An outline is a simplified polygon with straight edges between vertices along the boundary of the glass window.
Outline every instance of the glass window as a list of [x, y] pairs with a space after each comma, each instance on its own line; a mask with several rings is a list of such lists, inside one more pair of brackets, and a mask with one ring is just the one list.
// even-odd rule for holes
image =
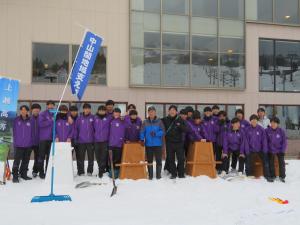
[[145, 118], [147, 117], [148, 109], [149, 107], [154, 106], [156, 110], [157, 117], [159, 118], [163, 118], [165, 116], [164, 113], [164, 105], [162, 104], [155, 104], [147, 103], [146, 105]]
[[182, 15], [187, 14], [188, 14], [189, 10], [189, 1], [187, 0], [162, 0], [163, 2], [163, 13], [176, 14]]
[[216, 87], [218, 84], [218, 58], [217, 53], [209, 53], [193, 52], [192, 57], [191, 86], [194, 87]]
[[300, 127], [300, 106], [275, 106], [274, 111], [276, 116], [279, 117], [280, 121], [280, 126], [286, 130], [287, 137], [290, 139], [300, 139], [300, 135], [299, 131]]
[[131, 84], [142, 85], [160, 85], [160, 59], [161, 57], [160, 50], [152, 50], [136, 49], [132, 49], [131, 52]]
[[218, 9], [218, 1], [216, 0], [192, 0], [192, 14], [197, 16], [210, 17], [217, 17]]
[[220, 0], [220, 17], [226, 18], [239, 19], [241, 20], [244, 19], [244, 0]]
[[[96, 59], [89, 81], [90, 84], [99, 84], [106, 85], [106, 70], [107, 52], [107, 48], [105, 47], [101, 47], [101, 48], [96, 58]], [[72, 62], [74, 61], [79, 47], [78, 45], [72, 45]]]
[[259, 70], [260, 90], [269, 91], [274, 90], [274, 45], [274, 41], [272, 40], [264, 40], [260, 39], [259, 42]]
[[221, 54], [220, 57], [220, 86], [223, 87], [244, 88], [245, 72], [244, 55], [236, 54]]
[[189, 71], [190, 57], [189, 52], [166, 51], [165, 51], [163, 53], [163, 85], [168, 86], [181, 86], [179, 87], [188, 86], [189, 84]]
[[[200, 111], [202, 118], [204, 117], [204, 108], [207, 107], [211, 107], [215, 104], [199, 104], [201, 105], [197, 105], [197, 110]], [[226, 110], [226, 109], [225, 105], [221, 105], [217, 104], [219, 106], [220, 110]]]
[[300, 83], [299, 81], [300, 73], [298, 68], [300, 64], [300, 42], [279, 41], [275, 41], [276, 63], [275, 77], [276, 87], [276, 91], [300, 91]]
[[220, 52], [233, 53], [243, 53], [244, 51], [244, 39], [234, 38], [220, 38]]
[[204, 18], [192, 17], [191, 24], [191, 32], [194, 34], [214, 35], [217, 35], [217, 20], [215, 19], [208, 18]]
[[227, 115], [229, 119], [233, 119], [235, 116], [235, 114], [236, 110], [241, 109], [243, 109], [243, 106], [241, 105], [228, 105], [227, 108]]
[[184, 50], [184, 49], [188, 50], [189, 48], [189, 36], [184, 34], [179, 34], [163, 33], [162, 39], [163, 43], [163, 49], [179, 49]]
[[59, 44], [37, 43], [32, 43], [32, 82], [56, 83], [65, 83], [67, 79], [68, 75], [69, 61], [69, 46], [64, 44]]
[[150, 0], [152, 1], [146, 0], [131, 0], [131, 8], [134, 10], [138, 10], [151, 12], [160, 13], [160, 7], [161, 5], [160, 0]]
[[274, 0], [275, 6], [275, 20], [274, 22], [280, 23], [295, 24], [299, 22], [298, 15], [298, 8], [299, 8], [298, 4], [298, 0], [283, 0], [285, 1], [279, 0]]
[[162, 22], [163, 26], [162, 24], [163, 31], [172, 32], [188, 33], [189, 29], [189, 21], [187, 16], [183, 16], [167, 15], [163, 15]]
[[134, 47], [139, 47], [144, 48], [142, 47], [156, 48], [160, 48], [160, 15], [147, 13], [135, 12], [132, 13], [131, 40], [131, 46]]
[[243, 37], [244, 35], [244, 22], [240, 21], [226, 20], [220, 20], [219, 23], [219, 34], [220, 36], [237, 37]]
[[273, 16], [273, 0], [246, 0], [246, 15], [247, 19], [251, 20], [255, 20], [272, 22]]
[[195, 50], [204, 51], [217, 52], [217, 48], [218, 44], [217, 41], [217, 37], [203, 36], [197, 36], [193, 35], [192, 38], [192, 49]]

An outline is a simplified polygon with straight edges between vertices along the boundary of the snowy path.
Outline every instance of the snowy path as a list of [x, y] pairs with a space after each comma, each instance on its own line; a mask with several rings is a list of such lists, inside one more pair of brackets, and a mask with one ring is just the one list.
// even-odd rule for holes
[[[151, 181], [143, 180], [139, 181], [117, 180], [118, 194], [112, 198], [109, 197], [112, 189], [112, 185], [107, 177], [103, 178], [103, 182], [108, 182], [108, 185], [94, 186], [83, 189], [76, 189], [72, 187], [57, 187], [56, 194], [70, 194], [73, 200], [72, 202], [57, 202], [37, 204], [30, 204], [32, 196], [48, 194], [48, 189], [39, 178], [19, 184], [14, 184], [10, 182], [5, 186], [0, 186], [0, 203], [1, 225], [66, 225], [97, 225], [101, 224], [110, 225], [120, 224], [125, 225], [134, 225], [138, 224], [149, 225], [159, 224], [166, 225], [192, 225], [196, 224], [211, 225], [261, 225], [272, 224], [289, 225], [300, 224], [300, 161], [288, 161], [287, 170], [287, 178], [285, 184], [279, 182], [269, 183], [262, 179], [258, 180], [252, 179], [241, 181], [228, 182], [219, 178], [214, 180], [205, 177], [178, 179], [174, 182], [166, 177], [159, 181], [155, 180]], [[291, 201], [288, 205], [282, 205], [269, 201], [268, 197], [277, 197]], [[76, 183], [87, 180], [100, 181], [95, 177], [81, 177], [76, 179]]]

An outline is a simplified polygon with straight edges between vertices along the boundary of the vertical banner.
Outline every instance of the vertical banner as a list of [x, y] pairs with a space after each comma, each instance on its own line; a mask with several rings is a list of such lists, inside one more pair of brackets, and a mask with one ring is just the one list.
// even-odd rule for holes
[[94, 64], [100, 49], [103, 41], [103, 38], [89, 31], [86, 31], [84, 38], [80, 46], [72, 68], [71, 75], [71, 86], [72, 94], [77, 96], [78, 99], [81, 100], [87, 85], [88, 85], [89, 80]]
[[[17, 112], [17, 106], [19, 94], [19, 80], [13, 80], [8, 78], [0, 77], [0, 162], [6, 162], [8, 151], [9, 153], [9, 147], [12, 142], [12, 136], [13, 120], [15, 119]], [[0, 170], [2, 174], [2, 165]]]

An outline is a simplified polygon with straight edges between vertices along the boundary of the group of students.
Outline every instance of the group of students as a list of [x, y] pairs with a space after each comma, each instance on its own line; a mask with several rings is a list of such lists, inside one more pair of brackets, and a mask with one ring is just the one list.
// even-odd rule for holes
[[[153, 158], [156, 162], [156, 178], [160, 180], [162, 169], [162, 158], [164, 146], [166, 150], [166, 157], [164, 169], [169, 173], [171, 179], [185, 178], [185, 160], [189, 145], [195, 141], [209, 142], [213, 143], [215, 157], [217, 161], [222, 161], [221, 165], [215, 166], [221, 177], [229, 172], [230, 162], [231, 160], [231, 171], [236, 171], [237, 161], [239, 165], [237, 173], [241, 174], [245, 171], [247, 176], [252, 175], [254, 157], [256, 153], [262, 160], [264, 167], [264, 176], [271, 183], [275, 178], [274, 160], [275, 154], [278, 158], [280, 175], [280, 180], [284, 183], [285, 175], [285, 168], [284, 155], [287, 145], [285, 132], [279, 126], [280, 120], [275, 116], [270, 121], [266, 116], [263, 108], [258, 109], [257, 114], [251, 115], [249, 122], [244, 119], [244, 112], [240, 109], [236, 111], [235, 116], [230, 122], [225, 111], [221, 111], [217, 105], [205, 108], [203, 119], [200, 112], [191, 107], [187, 107], [179, 112], [175, 105], [170, 106], [166, 117], [161, 119], [157, 117], [155, 107], [151, 106], [147, 110], [147, 117], [143, 122], [139, 116], [135, 104], [130, 104], [127, 109], [127, 114], [123, 117], [119, 108], [115, 108], [113, 100], [108, 100], [104, 105], [100, 105], [94, 116], [91, 111], [91, 106], [88, 102], [83, 104], [83, 111], [80, 115], [77, 108], [74, 104], [69, 108], [65, 105], [60, 106], [56, 121], [56, 142], [70, 142], [75, 152], [77, 164], [77, 173], [80, 177], [86, 173], [84, 164], [86, 153], [88, 158], [87, 175], [91, 176], [93, 173], [95, 156], [98, 166], [98, 175], [101, 179], [106, 171], [111, 175], [109, 164], [108, 150], [112, 151], [112, 161], [114, 165], [115, 177], [118, 177], [119, 168], [117, 165], [121, 162], [123, 143], [138, 142], [145, 147], [148, 166], [149, 179], [153, 179]], [[15, 156], [13, 166], [13, 182], [18, 183], [20, 177], [25, 180], [33, 179], [27, 175], [31, 152], [34, 151], [34, 163], [32, 171], [33, 177], [45, 178], [48, 163], [52, 140], [54, 114], [51, 110], [55, 107], [54, 101], [48, 101], [46, 110], [42, 112], [40, 104], [32, 104], [30, 114], [28, 106], [24, 105], [20, 106], [20, 115], [15, 119], [13, 127], [13, 142], [15, 150]]]

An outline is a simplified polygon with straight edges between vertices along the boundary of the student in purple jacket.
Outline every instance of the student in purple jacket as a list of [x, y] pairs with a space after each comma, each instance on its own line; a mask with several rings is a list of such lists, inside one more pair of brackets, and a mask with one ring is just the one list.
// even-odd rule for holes
[[188, 125], [190, 129], [189, 128], [188, 134], [188, 138], [190, 143], [192, 143], [198, 141], [206, 142], [206, 133], [204, 128], [202, 124], [201, 123], [201, 115], [199, 111], [197, 110], [195, 110], [193, 114], [192, 121], [188, 121]]
[[88, 103], [84, 103], [83, 106], [83, 112], [76, 121], [74, 131], [74, 135], [78, 144], [78, 157], [77, 164], [78, 169], [77, 173], [79, 177], [85, 174], [84, 168], [84, 164], [86, 152], [87, 152], [88, 160], [88, 165], [87, 172], [88, 176], [92, 176], [94, 163], [94, 129], [93, 125], [94, 121], [94, 117], [91, 113], [91, 105]]
[[275, 179], [275, 171], [274, 160], [275, 156], [277, 156], [279, 165], [279, 177], [280, 181], [285, 182], [285, 176], [286, 178], [285, 169], [285, 160], [284, 158], [287, 146], [287, 140], [285, 132], [282, 128], [279, 127], [280, 122], [279, 118], [275, 117], [274, 117], [270, 120], [271, 124], [270, 127], [267, 128], [266, 131], [268, 146], [268, 153], [269, 161], [270, 173], [271, 179]]
[[240, 123], [240, 129], [244, 130], [245, 129], [249, 127], [250, 125], [250, 123], [246, 120], [244, 118], [244, 111], [241, 109], [237, 109], [235, 113], [235, 116], [239, 119]]
[[212, 109], [209, 107], [205, 107], [204, 110], [204, 117], [202, 122], [203, 126], [205, 129], [207, 135], [206, 137], [207, 141], [212, 142], [213, 146], [214, 154], [216, 157], [216, 139], [218, 130], [218, 126], [216, 120], [213, 118], [212, 113]]
[[[225, 176], [226, 173], [228, 173], [229, 167], [229, 162], [230, 158], [232, 155], [236, 155], [236, 158], [239, 158], [239, 162], [238, 175], [242, 175], [244, 171], [245, 158], [246, 154], [248, 154], [249, 149], [248, 145], [244, 131], [240, 128], [240, 122], [238, 118], [233, 118], [231, 121], [231, 127], [229, 131], [225, 133], [224, 138], [223, 146], [222, 163], [223, 170], [221, 174], [221, 176]], [[234, 170], [235, 170], [236, 166], [237, 165], [232, 165]]]
[[38, 168], [39, 147], [39, 115], [41, 110], [41, 106], [39, 104], [35, 103], [31, 105], [31, 123], [33, 131], [32, 144], [33, 144], [32, 149], [34, 153], [34, 164], [32, 170], [32, 175], [33, 177], [37, 177], [39, 171]]
[[[137, 110], [135, 105], [133, 104], [129, 104], [127, 108], [127, 113], [124, 118], [125, 122], [129, 122], [130, 120], [130, 111], [133, 110]], [[142, 122], [140, 118], [141, 117], [136, 116], [138, 117], [136, 118]]]
[[59, 108], [59, 112], [57, 116], [56, 123], [56, 141], [59, 142], [71, 142], [71, 140], [73, 136], [73, 124], [70, 124], [68, 118], [68, 107], [65, 105], [61, 105]]
[[141, 119], [138, 116], [138, 112], [134, 109], [129, 111], [129, 119], [125, 120], [126, 127], [125, 134], [125, 139], [126, 143], [134, 142], [138, 142], [140, 138], [139, 139], [142, 123]]
[[116, 167], [116, 163], [117, 164], [121, 163], [122, 152], [122, 148], [124, 143], [125, 137], [125, 127], [126, 129], [125, 121], [121, 119], [121, 111], [119, 108], [115, 108], [113, 114], [113, 118], [110, 124], [109, 144], [109, 150], [111, 150], [112, 151], [113, 161], [115, 172], [115, 176], [117, 179], [119, 172], [119, 167]]
[[110, 123], [112, 118], [108, 117], [106, 112], [106, 108], [103, 104], [102, 105], [98, 107], [98, 110], [96, 114], [93, 125], [94, 129], [94, 139], [95, 143], [94, 146], [96, 159], [98, 166], [99, 172], [97, 177], [102, 178], [106, 170], [108, 158], [108, 143], [110, 128]]
[[257, 115], [254, 114], [250, 116], [250, 125], [245, 131], [246, 136], [248, 144], [249, 144], [249, 153], [246, 157], [246, 175], [249, 176], [253, 175], [253, 160], [256, 154], [257, 155], [259, 156], [263, 164], [264, 176], [268, 182], [274, 182], [272, 181], [274, 180], [270, 179], [269, 170], [269, 165], [268, 158], [267, 154], [268, 150], [267, 138], [266, 133], [264, 128], [257, 123], [259, 119]]
[[116, 103], [112, 100], [107, 100], [105, 104], [106, 109], [106, 113], [108, 117], [112, 118], [113, 116], [113, 112], [115, 104]]
[[213, 105], [212, 108], [212, 115], [213, 119], [217, 122], [219, 118], [220, 107], [217, 105]]
[[69, 109], [69, 113], [68, 118], [69, 123], [72, 124], [73, 130], [73, 135], [71, 141], [71, 145], [73, 148], [72, 155], [75, 151], [76, 160], [77, 164], [77, 171], [79, 170], [78, 165], [78, 158], [79, 160], [78, 154], [79, 150], [78, 149], [78, 145], [77, 141], [75, 137], [75, 131], [74, 133], [76, 121], [77, 120], [79, 116], [78, 115], [78, 107], [75, 105], [71, 105]]
[[[28, 114], [29, 110], [28, 106], [24, 105], [23, 104], [20, 108], [20, 116], [19, 116], [14, 120], [13, 125], [13, 135], [14, 155], [14, 159], [12, 171], [13, 175], [13, 182], [15, 183], [19, 183], [19, 178], [18, 180], [19, 173], [20, 171], [20, 177], [25, 180], [29, 180], [33, 179], [27, 176], [28, 165], [29, 163], [32, 144], [32, 138], [33, 130], [29, 115]], [[21, 162], [21, 167], [20, 165]]]
[[[51, 147], [53, 136], [53, 113], [49, 111], [53, 109], [54, 109], [55, 105], [54, 101], [50, 100], [46, 102], [47, 108], [47, 109], [39, 114], [39, 155], [38, 164], [39, 172], [39, 176], [41, 179], [45, 179], [45, 174], [47, 170], [49, 158]], [[44, 169], [44, 162], [46, 158], [46, 165]]]
[[[216, 161], [221, 161], [222, 159], [222, 154], [223, 146], [224, 136], [230, 129], [231, 125], [230, 121], [227, 117], [227, 113], [224, 111], [219, 111], [217, 125], [218, 125], [218, 129], [216, 141]], [[222, 166], [221, 164], [217, 164], [216, 167], [219, 175], [222, 171]]]

